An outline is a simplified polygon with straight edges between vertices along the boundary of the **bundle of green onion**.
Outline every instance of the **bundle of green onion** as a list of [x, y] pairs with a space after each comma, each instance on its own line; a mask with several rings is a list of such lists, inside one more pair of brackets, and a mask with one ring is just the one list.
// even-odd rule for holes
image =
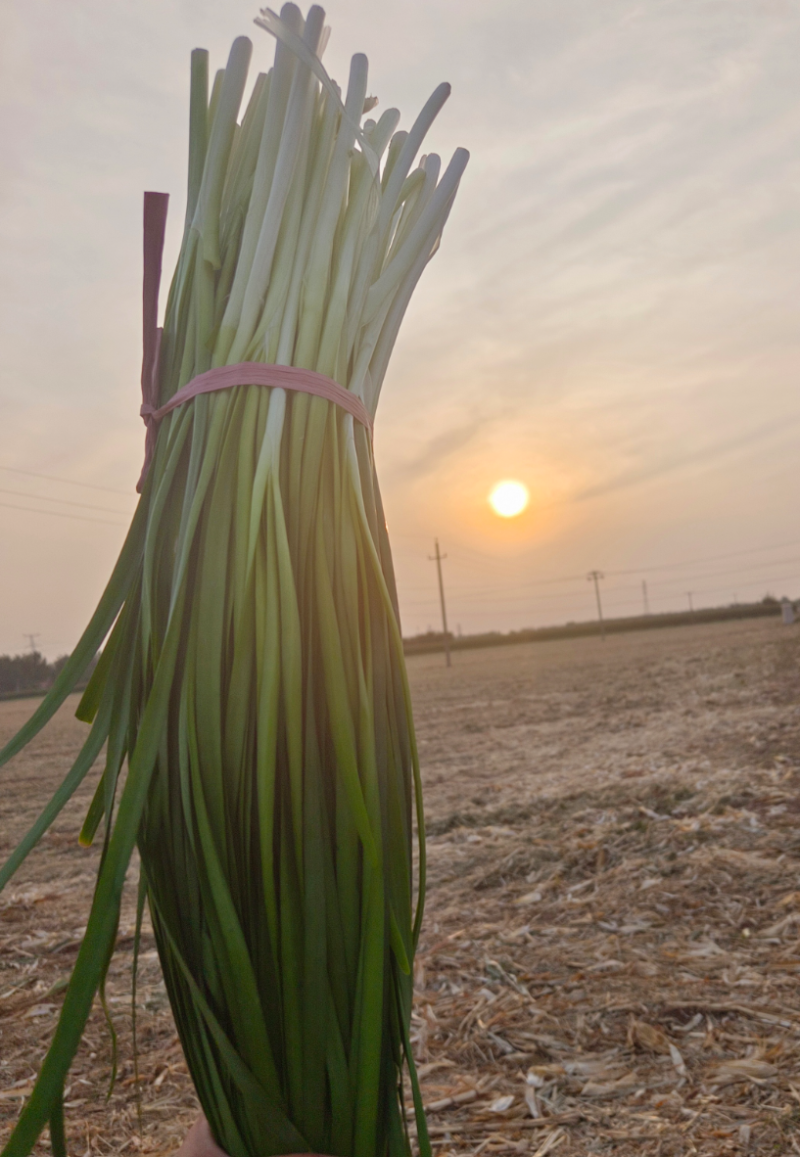
[[[410, 1046], [411, 968], [422, 912], [425, 861], [420, 784], [391, 562], [368, 428], [324, 398], [245, 383], [186, 402], [163, 419], [137, 511], [113, 575], [88, 628], [44, 703], [0, 756], [9, 760], [51, 717], [109, 636], [77, 714], [93, 726], [73, 769], [0, 874], [2, 888], [106, 746], [104, 771], [80, 837], [86, 844], [102, 825], [103, 853], [91, 914], [54, 1037], [34, 1090], [2, 1155], [28, 1155], [48, 1121], [54, 1154], [64, 1152], [63, 1084], [114, 947], [125, 873], [137, 842], [142, 864], [139, 915], [148, 902], [175, 1020], [201, 1103], [218, 1143], [233, 1157], [312, 1151], [349, 1157], [402, 1157], [411, 1147], [402, 1091], [409, 1072], [421, 1151], [429, 1150]], [[319, 62], [327, 36], [322, 9], [285, 5], [279, 17], [266, 9], [257, 22], [277, 37], [274, 68], [257, 78], [240, 124], [238, 120], [251, 52], [249, 39], [237, 39], [208, 96], [206, 52], [193, 53], [187, 214], [182, 246], [166, 310], [158, 378], [161, 403], [208, 368], [255, 361], [315, 369], [353, 392], [373, 415], [399, 326], [417, 280], [436, 249], [468, 156], [459, 149], [442, 176], [435, 154], [412, 167], [425, 133], [450, 90], [438, 87], [409, 132], [397, 132], [396, 109], [366, 122], [367, 59], [354, 56], [344, 102]], [[421, 845], [415, 906], [412, 858], [414, 808]]]

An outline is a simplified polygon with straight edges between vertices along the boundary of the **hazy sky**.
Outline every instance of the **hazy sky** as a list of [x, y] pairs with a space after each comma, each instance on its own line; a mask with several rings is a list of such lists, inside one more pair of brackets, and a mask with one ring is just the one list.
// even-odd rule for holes
[[[397, 566], [406, 634], [438, 625], [432, 538], [441, 538], [452, 627], [500, 629], [590, 617], [595, 606], [586, 571], [600, 567], [608, 614], [640, 611], [645, 578], [653, 611], [707, 604], [778, 594], [800, 595], [800, 459], [800, 325], [800, 7], [791, 0], [435, 0], [331, 0], [327, 68], [344, 80], [351, 52], [366, 51], [380, 107], [399, 106], [406, 127], [437, 82], [450, 79], [454, 91], [428, 141], [447, 158], [457, 144], [473, 154], [440, 252], [423, 277], [388, 374], [377, 422], [376, 450]], [[220, 67], [236, 34], [254, 40], [253, 75], [272, 60], [272, 38], [251, 24], [258, 7], [245, 0], [76, 0], [69, 4], [6, 0], [0, 42], [0, 401], [0, 653], [21, 651], [28, 631], [49, 656], [72, 647], [108, 577], [133, 508], [143, 443], [139, 403], [142, 190], [173, 194], [166, 274], [172, 273], [184, 203], [190, 50], [204, 45]], [[485, 502], [492, 484], [517, 477], [532, 491], [529, 512], [506, 523]]]

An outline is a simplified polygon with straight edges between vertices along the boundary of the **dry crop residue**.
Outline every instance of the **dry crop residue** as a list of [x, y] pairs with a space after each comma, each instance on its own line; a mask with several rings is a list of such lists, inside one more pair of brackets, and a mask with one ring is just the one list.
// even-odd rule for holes
[[[410, 660], [428, 809], [430, 870], [427, 913], [416, 971], [417, 999], [412, 1028], [434, 1147], [439, 1155], [488, 1153], [661, 1155], [800, 1152], [800, 831], [800, 628], [756, 621], [545, 643], [457, 653], [449, 672], [438, 655]], [[97, 852], [78, 848], [75, 835], [95, 782], [91, 782], [0, 899], [0, 1138], [7, 1135], [50, 1037], [89, 905]], [[134, 1079], [130, 1031], [132, 893], [127, 902], [107, 992], [120, 1039], [119, 1082], [106, 1103], [111, 1048], [101, 1012], [96, 1009], [66, 1092], [71, 1153], [172, 1152], [197, 1110], [170, 1016], [149, 929], [144, 937], [137, 995], [139, 1082]], [[84, 730], [65, 709], [43, 737], [6, 770], [0, 802], [0, 856], [7, 853], [66, 768]], [[29, 701], [0, 705], [0, 739], [11, 732], [32, 709]], [[137, 1086], [141, 1101], [142, 1133], [137, 1123]]]

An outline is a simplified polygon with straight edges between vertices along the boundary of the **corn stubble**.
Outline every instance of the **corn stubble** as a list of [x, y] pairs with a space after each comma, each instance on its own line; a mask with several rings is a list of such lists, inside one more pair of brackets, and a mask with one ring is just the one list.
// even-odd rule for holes
[[[86, 844], [100, 831], [104, 853], [88, 925], [56, 1031], [33, 1092], [2, 1154], [23, 1157], [49, 1122], [53, 1151], [65, 1153], [62, 1087], [113, 949], [126, 870], [136, 843], [142, 856], [138, 919], [148, 902], [173, 1012], [198, 1095], [218, 1142], [233, 1157], [310, 1151], [356, 1157], [400, 1157], [411, 1149], [402, 1092], [404, 1071], [410, 1076], [421, 1150], [430, 1152], [408, 1038], [412, 963], [421, 920], [425, 862], [421, 791], [390, 554], [368, 430], [340, 408], [308, 395], [245, 384], [184, 403], [163, 420], [139, 505], [113, 575], [86, 632], [46, 700], [0, 756], [5, 763], [45, 724], [109, 636], [77, 714], [93, 726], [75, 766], [0, 874], [1, 888], [70, 797], [106, 743], [105, 768], [80, 836]], [[206, 52], [193, 53], [188, 200], [183, 242], [166, 309], [160, 364], [160, 402], [200, 372], [245, 360], [299, 366], [326, 374], [357, 394], [374, 415], [388, 359], [413, 288], [439, 242], [468, 154], [459, 149], [440, 178], [440, 158], [430, 154], [411, 170], [423, 137], [450, 90], [440, 85], [409, 132], [398, 132], [396, 109], [366, 122], [367, 61], [354, 56], [344, 102], [318, 62], [327, 38], [322, 9], [286, 5], [279, 18], [265, 9], [258, 21], [277, 38], [274, 68], [258, 77], [238, 123], [252, 45], [241, 37], [209, 90]], [[412, 861], [414, 815], [421, 845], [415, 905]]]

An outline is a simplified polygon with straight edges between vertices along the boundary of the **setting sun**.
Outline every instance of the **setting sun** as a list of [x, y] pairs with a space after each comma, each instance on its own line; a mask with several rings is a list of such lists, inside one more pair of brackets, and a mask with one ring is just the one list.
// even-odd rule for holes
[[492, 489], [488, 500], [494, 511], [502, 517], [507, 518], [515, 517], [524, 511], [528, 504], [529, 498], [529, 492], [523, 484], [517, 481], [506, 480], [500, 482]]

